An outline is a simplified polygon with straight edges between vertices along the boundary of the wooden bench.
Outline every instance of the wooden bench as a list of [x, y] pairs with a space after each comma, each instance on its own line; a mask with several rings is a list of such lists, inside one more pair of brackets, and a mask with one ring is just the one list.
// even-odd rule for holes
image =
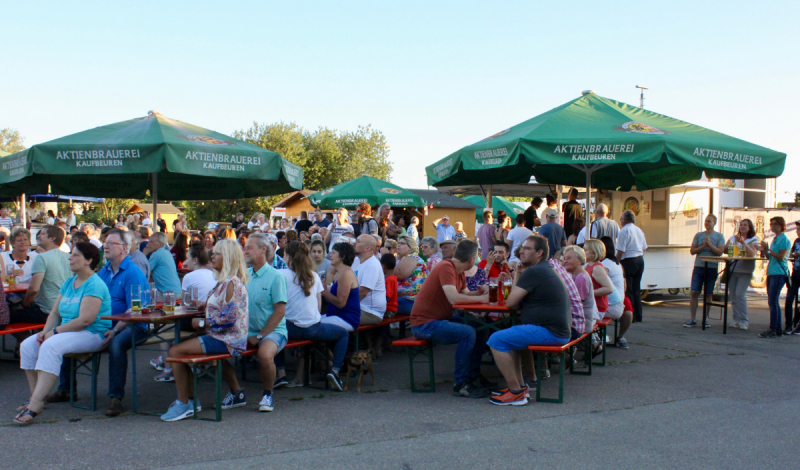
[[[197, 395], [197, 385], [200, 378], [213, 375], [215, 387], [215, 417], [214, 421], [221, 422], [222, 390], [222, 361], [233, 357], [229, 354], [194, 354], [167, 358], [165, 362], [172, 363], [179, 363], [188, 365], [193, 373], [193, 382], [195, 393]], [[289, 340], [284, 349], [300, 347], [308, 347], [313, 345], [313, 341], [307, 340]], [[249, 347], [243, 353], [235, 357], [244, 357], [257, 354], [259, 348], [255, 347]], [[203, 419], [198, 417], [196, 406], [197, 401], [195, 399], [194, 419]], [[199, 365], [210, 365], [211, 368], [204, 370], [199, 369]]]
[[[70, 406], [91, 411], [96, 411], [97, 407], [97, 378], [99, 371], [100, 359], [102, 351], [91, 353], [81, 353], [67, 354], [63, 357], [70, 362], [70, 386], [69, 390], [70, 398]], [[81, 406], [75, 404], [75, 392], [77, 388], [75, 381], [77, 375], [83, 375], [91, 377], [91, 400], [89, 406]]]
[[[569, 342], [562, 346], [543, 346], [533, 345], [528, 347], [528, 350], [538, 353], [558, 354], [560, 358], [559, 377], [559, 393], [558, 398], [545, 398], [541, 396], [542, 382], [542, 362], [543, 354], [536, 354], [536, 365], [537, 379], [536, 402], [563, 403], [565, 370], [568, 366], [570, 374], [581, 375], [591, 375], [592, 371], [592, 363], [591, 332], [584, 334], [578, 338]], [[582, 342], [586, 342], [586, 350], [590, 358], [587, 362], [588, 367], [588, 371], [574, 371], [572, 359], [569, 365], [566, 364], [566, 351], [571, 348], [576, 346]], [[597, 323], [592, 331], [598, 329]]]
[[38, 330], [42, 330], [45, 326], [45, 324], [29, 323], [15, 323], [6, 325], [4, 328], [0, 328], [0, 335], [2, 338], [2, 352], [7, 353], [15, 350], [6, 348], [6, 335], [17, 333], [28, 332], [28, 331], [32, 332]]
[[[426, 340], [418, 339], [413, 336], [400, 339], [392, 342], [392, 346], [401, 346], [406, 348], [408, 352], [409, 358], [410, 375], [411, 389], [413, 393], [431, 393], [435, 392], [434, 362], [433, 357], [433, 342]], [[417, 388], [415, 382], [414, 363], [425, 363], [427, 362], [429, 371], [429, 386], [426, 388]], [[426, 360], [416, 360], [417, 356], [422, 356]]]
[[410, 315], [396, 315], [390, 318], [385, 317], [380, 323], [376, 324], [359, 326], [351, 335], [355, 335], [355, 351], [359, 350], [359, 342], [358, 333], [360, 332], [391, 325], [395, 323], [400, 323], [400, 330], [399, 334], [401, 339], [405, 338], [406, 331], [405, 324], [406, 321], [410, 320]]
[[601, 339], [602, 349], [601, 358], [602, 356], [601, 362], [594, 362], [594, 366], [595, 365], [602, 367], [606, 366], [606, 347], [607, 345], [606, 340], [607, 328], [614, 320], [610, 318], [604, 318], [597, 321], [594, 328], [598, 332]]

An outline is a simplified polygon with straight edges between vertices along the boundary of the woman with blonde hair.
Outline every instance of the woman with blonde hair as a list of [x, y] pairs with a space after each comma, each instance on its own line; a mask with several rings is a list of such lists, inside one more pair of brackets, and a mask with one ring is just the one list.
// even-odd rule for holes
[[[215, 246], [210, 258], [218, 284], [209, 292], [205, 308], [205, 318], [192, 320], [192, 326], [207, 334], [180, 343], [170, 348], [169, 356], [173, 357], [194, 354], [230, 354], [235, 357], [246, 350], [249, 321], [248, 308], [248, 294], [245, 286], [249, 279], [241, 248], [235, 240], [221, 240]], [[184, 364], [176, 363], [173, 368], [178, 398], [160, 418], [165, 421], [176, 421], [193, 416], [196, 408], [200, 410], [199, 403], [195, 403], [190, 368]], [[223, 364], [223, 377], [231, 391], [223, 401], [223, 409], [230, 408], [227, 404], [236, 402], [236, 407], [246, 404], [244, 392], [236, 378], [234, 370], [226, 360]]]
[[415, 298], [419, 291], [429, 272], [426, 264], [418, 254], [419, 250], [417, 243], [414, 237], [407, 235], [399, 238], [396, 248], [398, 259], [394, 272], [398, 280], [398, 309], [397, 314], [402, 315], [408, 315], [413, 307]]
[[219, 238], [221, 240], [236, 240], [237, 238], [236, 234], [234, 230], [230, 228], [227, 228], [222, 230]]
[[570, 245], [562, 249], [562, 265], [573, 278], [581, 298], [585, 316], [585, 332], [591, 332], [598, 317], [598, 312], [595, 299], [592, 279], [583, 267], [586, 262], [586, 256], [584, 250], [580, 247], [576, 245]]

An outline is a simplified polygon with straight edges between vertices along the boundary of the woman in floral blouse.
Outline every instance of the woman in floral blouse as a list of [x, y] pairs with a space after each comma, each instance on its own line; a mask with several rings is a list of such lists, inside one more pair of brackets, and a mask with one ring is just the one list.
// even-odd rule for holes
[[[248, 294], [245, 286], [248, 281], [248, 276], [241, 249], [236, 240], [225, 240], [218, 241], [210, 257], [218, 284], [210, 291], [205, 308], [205, 318], [197, 318], [192, 321], [193, 327], [207, 334], [186, 341], [174, 346], [170, 349], [169, 356], [173, 357], [194, 354], [230, 354], [235, 357], [245, 351], [247, 345], [248, 321]], [[173, 368], [177, 393], [177, 399], [160, 419], [167, 421], [175, 421], [191, 417], [194, 413], [194, 402], [191, 373], [188, 365], [176, 363]], [[223, 377], [234, 395], [244, 394], [230, 364], [224, 360], [223, 365]], [[198, 402], [197, 407], [199, 412], [200, 406]]]
[[398, 280], [398, 314], [403, 315], [410, 314], [413, 307], [415, 298], [428, 274], [427, 265], [418, 254], [418, 246], [414, 238], [410, 236], [404, 236], [399, 238], [396, 248], [398, 259], [394, 272]]

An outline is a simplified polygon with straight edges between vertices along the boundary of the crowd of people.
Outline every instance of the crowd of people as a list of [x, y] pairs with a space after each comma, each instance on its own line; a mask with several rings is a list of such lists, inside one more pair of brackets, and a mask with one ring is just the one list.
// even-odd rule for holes
[[[417, 218], [394, 214], [387, 203], [373, 212], [368, 204], [359, 204], [353, 214], [340, 207], [332, 218], [316, 210], [311, 221], [304, 211], [294, 224], [283, 223], [275, 230], [257, 213], [246, 224], [240, 212], [231, 226], [201, 233], [188, 231], [184, 217], [178, 217], [171, 246], [158, 216], [155, 227], [147, 214], [99, 230], [92, 224], [68, 227], [61, 219], [38, 230], [36, 251], [30, 251], [30, 231], [12, 226], [8, 235], [9, 249], [0, 258], [0, 265], [14, 265], [18, 281], [31, 283], [25, 295], [10, 295], [0, 306], [0, 324], [6, 308], [7, 323], [44, 323], [44, 329], [36, 335], [17, 334], [21, 367], [25, 372], [31, 393], [14, 418], [16, 424], [28, 424], [43, 411], [46, 402], [69, 401], [71, 380], [64, 354], [107, 350], [109, 357], [108, 417], [122, 414], [129, 348], [149, 337], [147, 326], [104, 320], [107, 316], [130, 312], [132, 286], [179, 294], [196, 290], [203, 315], [182, 322], [182, 328], [198, 332], [196, 337], [176, 344], [162, 344], [163, 354], [151, 361], [160, 382], [174, 382], [178, 396], [161, 419], [172, 422], [192, 416], [197, 408], [189, 367], [179, 363], [170, 369], [164, 358], [192, 354], [226, 353], [235, 356], [256, 347], [262, 388], [259, 411], [275, 410], [274, 389], [286, 386], [302, 386], [303, 361], [298, 357], [296, 378], [287, 378], [285, 346], [289, 340], [310, 340], [329, 344], [331, 355], [326, 379], [333, 390], [344, 390], [340, 372], [348, 352], [350, 334], [363, 325], [376, 325], [395, 315], [409, 315], [412, 334], [439, 344], [456, 344], [454, 396], [487, 397], [496, 405], [526, 404], [529, 385], [536, 375], [528, 345], [561, 345], [592, 331], [596, 322], [604, 317], [621, 321], [617, 347], [628, 349], [625, 335], [632, 322], [642, 321], [640, 285], [647, 245], [631, 211], [622, 212], [617, 225], [604, 204], [598, 204], [591, 227], [582, 227], [575, 193], [563, 207], [565, 225], [558, 224], [559, 212], [549, 195], [540, 219], [536, 209], [545, 201], [535, 198], [530, 210], [518, 215], [513, 229], [508, 215], [499, 212], [496, 226], [491, 211], [485, 211], [476, 239], [469, 239], [460, 223], [451, 226], [447, 215], [431, 223], [437, 236], [420, 237]], [[787, 254], [800, 252], [800, 239], [790, 248], [784, 220], [772, 218], [772, 230], [778, 235], [769, 247], [754, 238], [752, 221], [744, 220], [727, 244], [736, 244], [748, 254], [762, 253], [770, 259], [768, 284], [771, 324], [762, 337], [790, 332], [791, 315], [787, 298], [786, 331], [782, 331], [777, 293], [788, 278]], [[472, 313], [452, 309], [459, 302], [488, 302], [488, 284], [493, 277], [512, 286], [505, 303], [519, 313], [518, 325], [491, 334], [470, 321]], [[691, 247], [698, 260], [692, 279], [691, 321], [685, 326], [694, 326], [699, 293], [716, 279], [716, 269], [699, 262], [702, 255], [720, 256], [727, 248], [724, 239], [713, 229], [717, 219], [711, 214]], [[754, 267], [744, 263], [731, 274], [735, 322], [741, 328], [747, 329], [747, 312], [743, 292]], [[246, 405], [247, 399], [231, 365], [225, 362], [222, 375], [230, 390], [223, 400], [223, 410]], [[503, 389], [481, 374], [481, 357], [488, 348], [507, 384]], [[381, 327], [366, 336], [368, 352], [377, 358], [387, 345], [390, 327]], [[586, 356], [597, 354], [602, 339], [594, 337]], [[566, 214], [575, 219], [567, 231]], [[0, 231], [6, 226], [0, 210]]]

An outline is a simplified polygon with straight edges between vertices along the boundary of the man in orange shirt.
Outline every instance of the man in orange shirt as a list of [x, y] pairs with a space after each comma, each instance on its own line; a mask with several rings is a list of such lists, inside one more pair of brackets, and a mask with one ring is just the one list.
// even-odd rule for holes
[[476, 331], [473, 326], [453, 318], [453, 304], [468, 302], [488, 302], [488, 293], [485, 285], [477, 292], [468, 291], [464, 272], [474, 266], [478, 248], [476, 242], [466, 239], [458, 243], [453, 259], [441, 261], [428, 276], [417, 295], [411, 313], [410, 323], [415, 337], [439, 344], [458, 344], [455, 360], [455, 378], [454, 395], [475, 398], [485, 397], [488, 393], [484, 387], [491, 385], [480, 373], [481, 358], [488, 335], [488, 330]]

